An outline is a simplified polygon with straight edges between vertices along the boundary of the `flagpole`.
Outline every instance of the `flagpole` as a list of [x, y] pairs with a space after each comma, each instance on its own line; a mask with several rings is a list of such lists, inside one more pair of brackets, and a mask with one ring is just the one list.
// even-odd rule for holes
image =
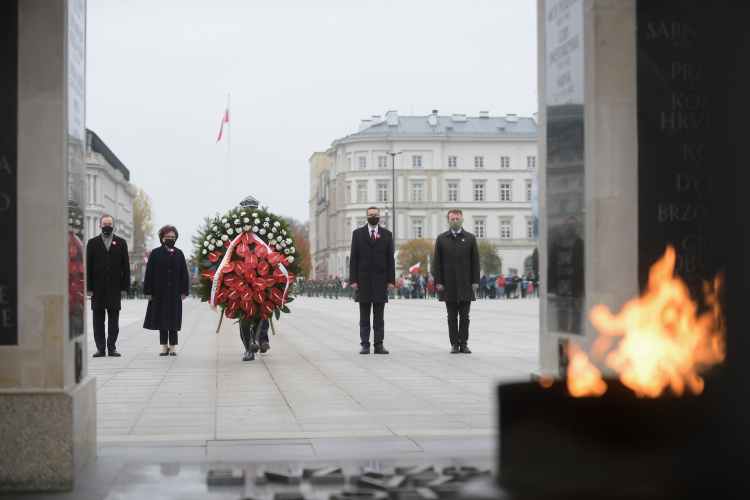
[[[231, 132], [231, 126], [228, 119], [227, 121], [228, 130], [227, 133], [228, 155], [228, 192], [230, 203], [230, 209], [233, 208], [231, 190], [231, 148], [230, 144]], [[228, 94], [227, 111], [227, 116], [230, 108], [230, 94]]]

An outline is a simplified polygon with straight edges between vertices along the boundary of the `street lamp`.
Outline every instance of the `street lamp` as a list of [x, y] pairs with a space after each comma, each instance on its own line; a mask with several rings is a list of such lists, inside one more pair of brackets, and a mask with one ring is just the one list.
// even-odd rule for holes
[[[403, 152], [394, 153], [388, 152], [386, 154], [392, 155], [392, 210], [394, 214], [394, 221], [392, 231], [393, 235], [394, 247], [394, 252], [396, 245], [396, 223], [395, 200], [395, 156]], [[386, 226], [388, 226], [388, 216], [386, 212]]]

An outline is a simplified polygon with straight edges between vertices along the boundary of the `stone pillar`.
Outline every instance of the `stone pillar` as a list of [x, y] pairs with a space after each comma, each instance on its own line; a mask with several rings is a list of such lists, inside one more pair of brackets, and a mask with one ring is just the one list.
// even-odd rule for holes
[[1, 73], [15, 77], [17, 86], [10, 94], [4, 80], [3, 93], [13, 97], [0, 108], [3, 131], [14, 118], [17, 130], [12, 142], [3, 142], [1, 154], [8, 163], [0, 183], [0, 190], [11, 194], [8, 206], [0, 216], [4, 229], [14, 222], [17, 228], [16, 237], [3, 233], [2, 239], [12, 238], [17, 252], [3, 245], [1, 258], [4, 271], [17, 270], [17, 274], [2, 274], [3, 302], [9, 311], [0, 339], [0, 490], [68, 490], [94, 457], [96, 445], [95, 382], [87, 373], [83, 276], [85, 166], [84, 88], [85, 40], [85, 0], [13, 0], [1, 6], [4, 29], [15, 29], [17, 35], [3, 44], [3, 50], [16, 56], [16, 69], [3, 58]]
[[[596, 333], [587, 318], [589, 309], [599, 303], [617, 311], [638, 292], [638, 150], [636, 112], [636, 33], [635, 0], [538, 0], [539, 160], [539, 225], [541, 321], [540, 332], [540, 367], [542, 372], [556, 374], [565, 360], [560, 354], [560, 340], [572, 339], [587, 349]], [[581, 265], [576, 263], [582, 249], [584, 257]]]

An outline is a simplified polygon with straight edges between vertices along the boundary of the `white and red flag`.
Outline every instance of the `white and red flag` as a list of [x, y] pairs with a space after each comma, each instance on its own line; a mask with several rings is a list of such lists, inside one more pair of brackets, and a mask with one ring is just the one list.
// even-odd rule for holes
[[409, 273], [418, 273], [420, 268], [420, 262], [409, 268]]
[[218, 142], [219, 142], [222, 136], [224, 124], [229, 122], [229, 99], [222, 119], [220, 131], [217, 141]]

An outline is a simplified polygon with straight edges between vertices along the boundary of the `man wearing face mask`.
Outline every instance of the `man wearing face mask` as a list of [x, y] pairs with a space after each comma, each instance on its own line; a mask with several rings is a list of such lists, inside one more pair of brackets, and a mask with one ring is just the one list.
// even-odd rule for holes
[[[120, 353], [116, 349], [116, 343], [119, 331], [119, 314], [121, 307], [121, 300], [129, 288], [130, 284], [130, 268], [127, 241], [113, 234], [115, 226], [113, 217], [109, 215], [103, 215], [100, 219], [101, 234], [90, 239], [87, 243], [86, 253], [87, 267], [87, 294], [91, 299], [91, 304], [94, 334], [97, 350], [93, 357], [104, 357], [108, 350], [109, 356], [119, 357]], [[105, 338], [105, 315], [108, 319], [107, 334]]]
[[370, 206], [366, 212], [368, 224], [353, 231], [350, 258], [350, 285], [355, 292], [355, 301], [359, 303], [360, 313], [360, 333], [361, 347], [360, 354], [370, 354], [370, 312], [372, 309], [373, 325], [374, 354], [389, 354], [383, 346], [384, 334], [384, 307], [388, 300], [388, 293], [395, 287], [395, 270], [394, 247], [392, 233], [379, 225], [379, 208]]
[[469, 335], [469, 315], [471, 302], [476, 299], [475, 294], [480, 282], [480, 267], [478, 247], [475, 236], [462, 229], [462, 210], [453, 209], [448, 212], [449, 230], [438, 236], [435, 245], [434, 279], [436, 287], [439, 292], [439, 300], [446, 304], [451, 354], [463, 353], [467, 354], [472, 353], [467, 344]]

